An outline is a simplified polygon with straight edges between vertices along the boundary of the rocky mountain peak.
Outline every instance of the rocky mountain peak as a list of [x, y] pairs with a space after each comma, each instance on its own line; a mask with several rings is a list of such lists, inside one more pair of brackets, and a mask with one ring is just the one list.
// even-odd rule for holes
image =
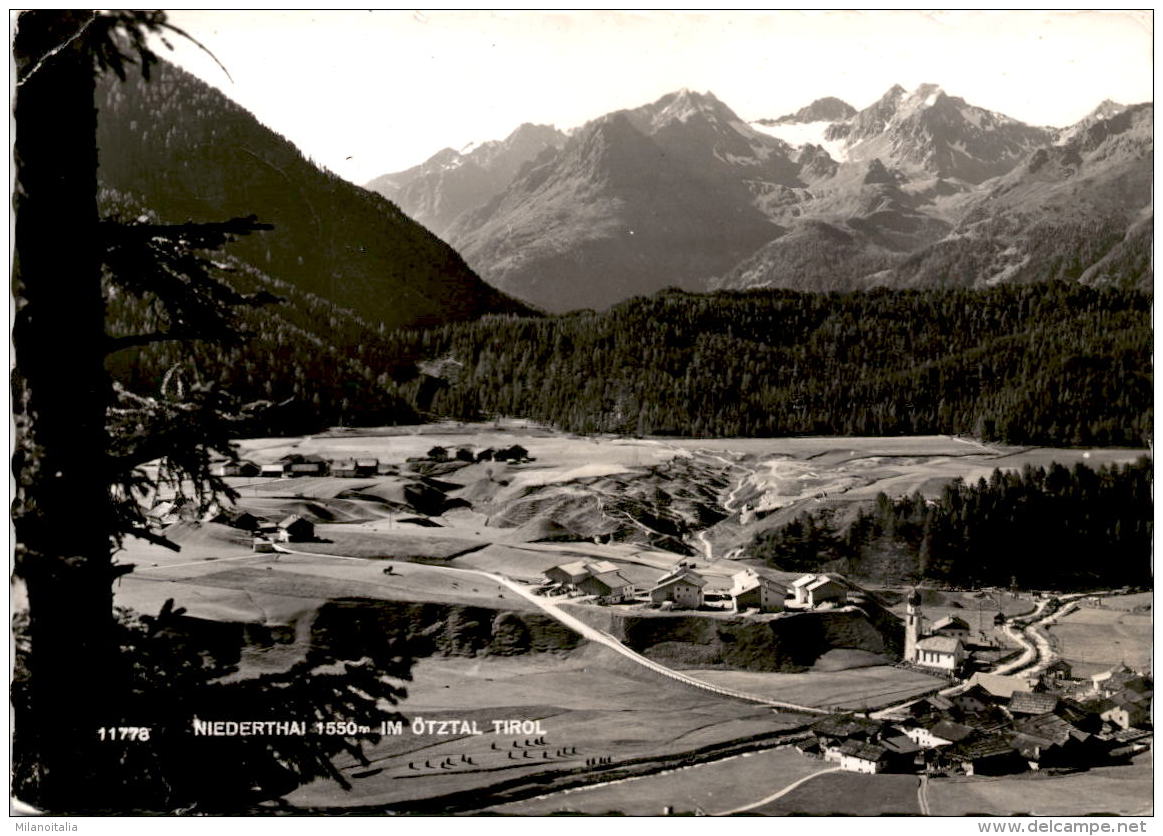
[[763, 124], [801, 124], [825, 121], [834, 122], [848, 119], [857, 113], [856, 109], [842, 100], [835, 97], [825, 97], [817, 99], [810, 104], [793, 113], [786, 114], [774, 120], [758, 120]]

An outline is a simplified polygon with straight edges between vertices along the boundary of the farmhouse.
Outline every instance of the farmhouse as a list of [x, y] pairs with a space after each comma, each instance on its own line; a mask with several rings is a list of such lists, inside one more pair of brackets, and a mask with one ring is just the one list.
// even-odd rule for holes
[[678, 606], [697, 609], [702, 606], [704, 601], [703, 588], [708, 582], [694, 571], [681, 565], [677, 570], [663, 576], [650, 591], [651, 602], [658, 603], [669, 601]]
[[243, 477], [251, 477], [260, 475], [260, 467], [251, 461], [221, 461], [211, 466], [210, 471], [211, 475], [221, 477], [230, 477], [234, 476]]
[[1009, 698], [1008, 709], [1011, 714], [1039, 715], [1053, 712], [1058, 706], [1058, 697], [1052, 694], [1023, 692], [1018, 691]]
[[494, 460], [499, 461], [523, 462], [528, 460], [528, 450], [520, 445], [514, 445], [510, 447], [501, 449], [494, 453]]
[[919, 746], [925, 748], [932, 748], [946, 746], [962, 741], [972, 735], [974, 731], [971, 727], [936, 717], [934, 721], [924, 722], [915, 726], [901, 726], [902, 733]]
[[869, 774], [881, 773], [885, 769], [889, 758], [887, 750], [882, 746], [868, 743], [857, 740], [849, 740], [839, 747], [839, 766], [844, 770]]
[[841, 755], [840, 750], [845, 743], [851, 741], [876, 742], [884, 731], [881, 723], [849, 714], [833, 714], [816, 721], [810, 728], [826, 761], [838, 761]]
[[944, 757], [961, 768], [966, 775], [1003, 775], [1024, 770], [1026, 764], [1011, 744], [1008, 735], [1000, 734], [973, 736], [946, 749]]
[[584, 593], [615, 600], [624, 600], [632, 595], [633, 587], [631, 583], [617, 572], [613, 571], [599, 574], [588, 574], [577, 584], [577, 588]]
[[574, 586], [590, 574], [585, 562], [581, 560], [552, 567], [543, 573], [547, 581], [567, 586]]
[[301, 542], [315, 539], [314, 524], [298, 515], [293, 514], [286, 517], [278, 523], [279, 539], [284, 542]]
[[1094, 708], [1104, 723], [1108, 723], [1121, 729], [1128, 729], [1146, 726], [1150, 721], [1150, 698], [1132, 699], [1125, 692], [1112, 698], [1105, 699], [1095, 704]]
[[846, 588], [826, 575], [806, 574], [792, 583], [792, 590], [794, 594], [794, 602], [797, 607], [813, 609], [828, 601], [843, 602], [846, 597]]
[[789, 593], [788, 587], [773, 579], [759, 574], [750, 568], [733, 575], [733, 587], [730, 593], [733, 600], [735, 610], [741, 612], [750, 608], [765, 612], [778, 612], [783, 610], [785, 601]]

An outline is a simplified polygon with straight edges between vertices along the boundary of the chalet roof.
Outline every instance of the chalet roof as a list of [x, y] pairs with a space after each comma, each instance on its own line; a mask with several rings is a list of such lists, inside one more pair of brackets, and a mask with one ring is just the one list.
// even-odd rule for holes
[[766, 587], [775, 591], [781, 594], [786, 594], [788, 590], [786, 585], [772, 578], [761, 576], [747, 576], [740, 579], [736, 574], [736, 584], [732, 591], [732, 595], [740, 595], [761, 587]]
[[286, 462], [274, 462], [272, 463], [265, 463], [261, 465], [261, 470], [277, 470], [281, 472], [286, 468]]
[[954, 654], [964, 649], [960, 639], [950, 637], [936, 636], [929, 636], [917, 642], [917, 648], [932, 652]]
[[813, 574], [808, 574], [799, 578], [792, 582], [792, 586], [796, 588], [804, 587], [814, 582], [817, 578], [817, 576]]
[[379, 462], [378, 458], [358, 458], [355, 460], [358, 467], [374, 467], [378, 466]]
[[875, 762], [879, 761], [886, 757], [888, 751], [882, 746], [858, 740], [847, 740], [839, 749], [840, 753], [861, 760]]
[[830, 584], [839, 586], [839, 584], [834, 580], [826, 576], [822, 575], [819, 576], [812, 582], [807, 585], [807, 591], [813, 591]]
[[965, 725], [946, 720], [941, 720], [932, 725], [929, 730], [935, 736], [945, 740], [955, 743], [965, 739], [974, 734], [974, 729]]
[[1044, 693], [1016, 692], [1010, 697], [1008, 708], [1011, 712], [1016, 713], [1039, 715], [1054, 711], [1057, 706], [1058, 698], [1055, 694]]
[[879, 722], [849, 714], [832, 714], [817, 721], [810, 726], [811, 730], [818, 735], [841, 738], [847, 738], [856, 735], [865, 735], [879, 731], [882, 726]]
[[969, 630], [970, 626], [967, 622], [960, 618], [955, 616], [948, 616], [935, 622], [932, 627], [935, 632], [947, 628], [962, 630]]
[[603, 585], [612, 591], [631, 586], [631, 582], [621, 576], [617, 571], [591, 575], [590, 579]]
[[296, 514], [291, 514], [284, 518], [278, 522], [278, 528], [286, 528], [300, 523], [304, 523], [308, 525], [312, 525], [309, 521]]
[[935, 694], [925, 698], [922, 702], [927, 703], [935, 709], [939, 711], [947, 711], [953, 708], [953, 702], [945, 696], [939, 694]]
[[1045, 745], [1063, 745], [1071, 739], [1073, 733], [1078, 731], [1073, 726], [1057, 715], [1049, 713], [1015, 720], [1014, 729], [1021, 734], [1033, 738], [1045, 741]]
[[619, 566], [611, 561], [601, 560], [600, 561], [590, 562], [585, 564], [586, 568], [591, 574], [598, 575], [618, 571]]
[[1007, 755], [1013, 751], [1013, 746], [1009, 735], [989, 734], [968, 738], [948, 748], [944, 753], [957, 760], [977, 760], [992, 757]]
[[892, 735], [886, 737], [881, 740], [881, 745], [887, 750], [895, 754], [911, 754], [921, 750], [923, 748], [905, 735]]
[[1024, 679], [1005, 675], [979, 672], [974, 674], [970, 681], [974, 685], [980, 685], [994, 697], [1010, 698], [1015, 691], [1030, 691], [1030, 684]]
[[570, 563], [559, 565], [553, 568], [565, 573], [572, 578], [582, 578], [590, 573], [584, 561], [579, 560]]
[[665, 576], [656, 583], [651, 589], [654, 590], [665, 588], [680, 583], [686, 583], [701, 588], [707, 584], [707, 580], [692, 571], [685, 571], [681, 573]]

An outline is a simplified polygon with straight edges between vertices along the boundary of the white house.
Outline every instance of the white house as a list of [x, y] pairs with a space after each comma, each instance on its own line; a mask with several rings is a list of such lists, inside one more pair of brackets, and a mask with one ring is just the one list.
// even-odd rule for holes
[[839, 749], [839, 765], [844, 770], [869, 774], [873, 774], [883, 771], [887, 764], [888, 757], [887, 750], [881, 746], [857, 740], [848, 740]]
[[700, 608], [703, 604], [703, 587], [707, 584], [706, 580], [692, 570], [683, 568], [663, 576], [650, 591], [651, 602], [658, 603], [670, 601], [679, 606], [690, 608]]
[[759, 574], [754, 570], [749, 568], [737, 573], [733, 577], [733, 586], [730, 592], [736, 612], [752, 608], [757, 609], [762, 612], [777, 612], [782, 611], [789, 593], [788, 587], [776, 580]]
[[807, 574], [799, 578], [791, 584], [796, 606], [804, 608], [815, 608], [827, 601], [843, 602], [846, 596], [846, 588], [826, 575]]

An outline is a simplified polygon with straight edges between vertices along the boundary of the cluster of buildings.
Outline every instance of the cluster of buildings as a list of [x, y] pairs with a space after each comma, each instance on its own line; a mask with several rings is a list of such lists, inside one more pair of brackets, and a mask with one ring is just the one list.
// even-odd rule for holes
[[597, 561], [589, 562], [580, 560], [550, 568], [544, 573], [546, 581], [562, 592], [576, 592], [580, 594], [593, 595], [605, 601], [613, 603], [632, 599], [636, 592], [633, 584], [619, 573], [619, 565], [606, 561]]
[[214, 463], [211, 468], [212, 475], [223, 477], [248, 477], [289, 478], [315, 476], [372, 477], [395, 471], [394, 466], [369, 457], [329, 460], [314, 454], [288, 454], [273, 462], [260, 464], [247, 460], [223, 460]]
[[519, 444], [503, 448], [497, 448], [489, 447], [475, 452], [471, 447], [461, 447], [454, 450], [440, 446], [435, 446], [428, 451], [425, 458], [437, 462], [460, 461], [468, 463], [487, 461], [509, 462], [518, 463], [531, 461], [528, 450]]
[[[603, 603], [641, 602], [671, 609], [729, 608], [738, 613], [775, 613], [844, 605], [849, 599], [851, 589], [831, 576], [809, 574], [789, 582], [782, 573], [746, 567], [732, 576], [730, 589], [724, 593], [708, 593], [709, 580], [691, 562], [681, 561], [649, 586], [636, 586], [619, 573], [618, 565], [606, 561], [586, 562], [581, 560], [553, 567], [544, 573], [545, 579], [555, 594], [594, 595]], [[714, 605], [723, 601], [727, 603], [726, 607]]]
[[[935, 695], [917, 701], [888, 721], [850, 714], [832, 714], [811, 725], [811, 736], [797, 746], [803, 753], [833, 762], [845, 770], [867, 773], [894, 772], [957, 772], [969, 775], [997, 775], [1052, 768], [1077, 769], [1103, 764], [1144, 751], [1150, 734], [1151, 679], [1122, 667], [1085, 681], [1063, 679], [1061, 668], [1032, 682], [1020, 678], [978, 673], [965, 691], [947, 696]], [[1090, 698], [1076, 699], [1048, 689], [1054, 685]]]

